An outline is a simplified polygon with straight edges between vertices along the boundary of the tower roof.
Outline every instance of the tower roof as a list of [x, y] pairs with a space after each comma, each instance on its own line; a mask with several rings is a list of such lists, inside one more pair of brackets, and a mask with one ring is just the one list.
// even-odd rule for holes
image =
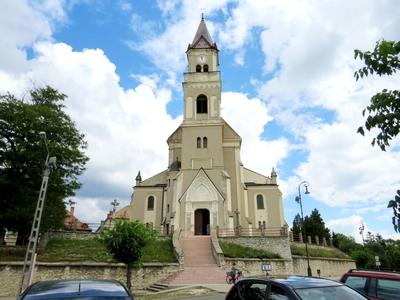
[[210, 35], [205, 22], [204, 19], [203, 14], [198, 28], [192, 43], [189, 46], [189, 48], [217, 48]]

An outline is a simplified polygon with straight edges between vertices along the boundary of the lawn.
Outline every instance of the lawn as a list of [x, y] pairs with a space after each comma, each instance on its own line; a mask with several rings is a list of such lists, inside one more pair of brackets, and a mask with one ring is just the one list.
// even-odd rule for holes
[[[317, 257], [334, 258], [338, 258], [351, 259], [349, 256], [339, 250], [335, 248], [321, 248], [323, 247], [317, 248], [312, 247], [308, 246], [308, 252], [310, 257]], [[301, 244], [302, 245], [293, 245], [292, 243], [291, 248], [292, 255], [305, 256], [306, 256], [306, 252], [305, 245]]]
[[[38, 257], [38, 261], [45, 262], [96, 262], [109, 263], [116, 262], [100, 240], [95, 238], [86, 240], [78, 239], [53, 239], [49, 241], [45, 248], [40, 250]], [[150, 241], [143, 251], [143, 262], [163, 262], [167, 263], [172, 262], [177, 262], [173, 250], [172, 241], [169, 239], [155, 239], [157, 240]], [[24, 261], [25, 249], [27, 248], [11, 248], [1, 247], [0, 250], [1, 261]]]
[[220, 240], [220, 245], [223, 251], [225, 257], [234, 258], [257, 258], [261, 259], [270, 258], [281, 258], [280, 254], [273, 253], [266, 250], [261, 250], [243, 246], [232, 243], [221, 241]]

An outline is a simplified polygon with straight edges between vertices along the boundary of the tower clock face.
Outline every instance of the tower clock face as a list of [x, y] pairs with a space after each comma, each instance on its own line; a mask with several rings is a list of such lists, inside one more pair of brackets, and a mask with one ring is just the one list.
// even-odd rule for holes
[[198, 58], [198, 62], [203, 63], [207, 61], [207, 56], [205, 55], [200, 55]]

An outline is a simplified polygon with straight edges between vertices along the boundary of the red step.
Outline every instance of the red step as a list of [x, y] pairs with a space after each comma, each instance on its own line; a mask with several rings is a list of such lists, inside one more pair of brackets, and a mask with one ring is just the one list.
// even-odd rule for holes
[[212, 283], [225, 283], [226, 272], [223, 271], [218, 267], [212, 254], [211, 244], [211, 240], [210, 236], [195, 236], [183, 238], [180, 241], [184, 257], [184, 270], [169, 280], [168, 279], [168, 284], [172, 285], [187, 284]]

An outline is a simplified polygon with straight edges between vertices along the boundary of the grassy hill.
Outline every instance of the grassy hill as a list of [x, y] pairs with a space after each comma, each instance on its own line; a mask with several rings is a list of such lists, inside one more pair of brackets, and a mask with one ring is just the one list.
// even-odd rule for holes
[[[100, 240], [96, 239], [89, 239], [85, 240], [79, 239], [52, 239], [47, 244], [45, 248], [39, 251], [38, 260], [40, 262], [97, 262], [112, 263], [116, 262]], [[143, 262], [164, 262], [168, 263], [173, 262], [177, 262], [173, 250], [172, 241], [169, 239], [161, 239], [152, 241], [145, 247], [144, 251]], [[23, 261], [26, 248], [0, 247], [0, 253], [1, 261]]]

